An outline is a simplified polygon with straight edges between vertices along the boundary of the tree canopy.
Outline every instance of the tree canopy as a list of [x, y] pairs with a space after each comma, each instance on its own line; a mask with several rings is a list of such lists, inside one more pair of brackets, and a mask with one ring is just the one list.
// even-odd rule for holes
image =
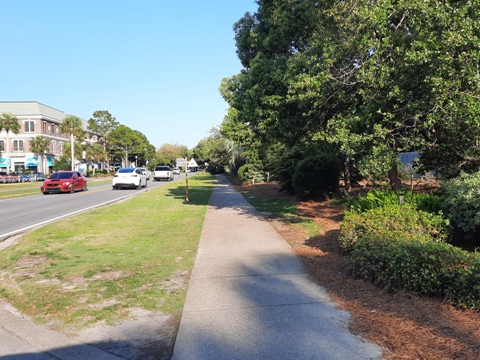
[[387, 172], [395, 168], [398, 152], [415, 151], [420, 153], [420, 165], [423, 170], [437, 169], [447, 176], [478, 168], [480, 163], [477, 140], [479, 136], [480, 55], [480, 30], [476, 25], [480, 11], [480, 3], [475, 1], [365, 1], [257, 0], [258, 10], [255, 14], [246, 13], [234, 26], [237, 54], [243, 66], [241, 73], [221, 81], [220, 92], [230, 107], [221, 127], [222, 134], [262, 157], [266, 149], [280, 142], [288, 149], [306, 142], [330, 142], [343, 159], [345, 172], [353, 160], [364, 175]]

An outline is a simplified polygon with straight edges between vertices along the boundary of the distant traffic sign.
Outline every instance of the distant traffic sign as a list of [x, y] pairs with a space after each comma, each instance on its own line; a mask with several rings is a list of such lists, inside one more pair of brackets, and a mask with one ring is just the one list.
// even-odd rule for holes
[[177, 158], [176, 161], [176, 167], [180, 167], [185, 168], [186, 160], [185, 158]]

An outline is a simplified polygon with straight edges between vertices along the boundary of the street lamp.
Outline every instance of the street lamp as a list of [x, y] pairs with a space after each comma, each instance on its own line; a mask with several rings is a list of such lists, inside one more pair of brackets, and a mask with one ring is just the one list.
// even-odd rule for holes
[[46, 176], [47, 175], [46, 166], [46, 158], [47, 150], [44, 150], [43, 165], [43, 172]]
[[135, 167], [137, 167], [137, 155], [135, 155]]

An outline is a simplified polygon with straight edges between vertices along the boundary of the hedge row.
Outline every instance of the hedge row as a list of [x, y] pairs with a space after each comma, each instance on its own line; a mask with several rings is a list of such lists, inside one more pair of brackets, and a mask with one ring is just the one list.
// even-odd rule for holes
[[389, 291], [405, 290], [428, 296], [440, 297], [461, 308], [480, 309], [480, 254], [467, 252], [446, 243], [426, 242], [414, 240], [392, 242], [378, 237], [373, 239], [365, 238], [357, 242], [351, 254], [351, 271], [353, 275], [370, 281]]
[[[480, 310], [480, 254], [469, 252], [448, 244], [452, 231], [449, 221], [438, 209], [440, 202], [434, 195], [421, 195], [417, 196], [404, 194], [404, 206], [398, 203], [399, 193], [378, 192], [350, 203], [350, 210], [346, 210], [339, 237], [340, 244], [344, 251], [351, 255], [350, 262], [352, 275], [368, 280], [389, 291], [403, 290], [444, 299], [459, 307]], [[436, 212], [430, 212], [418, 209], [428, 209]]]
[[434, 241], [437, 242], [445, 242], [449, 238], [451, 230], [448, 221], [439, 214], [431, 213], [419, 210], [412, 204], [396, 205], [398, 204], [375, 208], [360, 213], [356, 211], [346, 211], [339, 236], [339, 240], [342, 247], [347, 253], [352, 251], [357, 241], [364, 238], [369, 239], [381, 238], [391, 242], [411, 240], [415, 239], [424, 242]]

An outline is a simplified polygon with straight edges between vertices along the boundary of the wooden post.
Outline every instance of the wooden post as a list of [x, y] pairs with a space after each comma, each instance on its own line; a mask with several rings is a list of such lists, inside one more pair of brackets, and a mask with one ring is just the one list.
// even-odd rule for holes
[[185, 167], [186, 183], [186, 196], [185, 201], [187, 202], [189, 201], [188, 188], [188, 167], [187, 158], [185, 158]]

